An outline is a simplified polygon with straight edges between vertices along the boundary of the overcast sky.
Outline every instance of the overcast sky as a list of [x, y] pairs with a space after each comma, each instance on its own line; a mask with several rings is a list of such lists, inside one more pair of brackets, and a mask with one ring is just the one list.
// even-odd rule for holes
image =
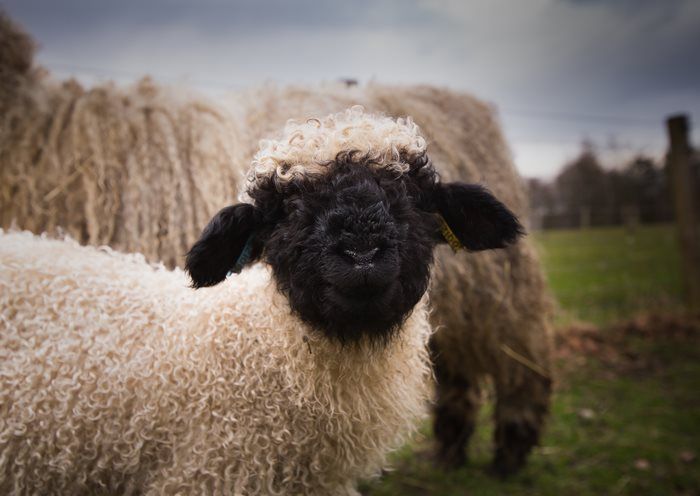
[[[283, 83], [313, 83], [345, 77], [395, 83], [429, 83], [468, 91], [497, 105], [519, 167], [526, 176], [552, 177], [565, 161], [576, 156], [583, 138], [596, 141], [604, 159], [613, 166], [638, 152], [661, 156], [665, 150], [664, 119], [670, 113], [687, 112], [700, 127], [700, 0], [330, 0], [123, 0], [111, 2], [96, 0], [0, 0], [0, 5], [31, 32], [40, 43], [38, 61], [60, 76], [74, 75], [89, 83], [109, 79], [128, 82], [148, 73], [165, 82], [195, 86], [210, 93], [272, 81]], [[693, 138], [697, 146], [700, 134], [695, 128]]]

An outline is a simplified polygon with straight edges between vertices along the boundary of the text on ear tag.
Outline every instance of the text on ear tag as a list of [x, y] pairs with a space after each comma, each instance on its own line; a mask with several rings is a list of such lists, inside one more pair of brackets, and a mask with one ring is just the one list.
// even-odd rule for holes
[[440, 230], [442, 235], [446, 241], [455, 253], [464, 248], [462, 244], [449, 226], [447, 222], [442, 215], [438, 214], [440, 222]]

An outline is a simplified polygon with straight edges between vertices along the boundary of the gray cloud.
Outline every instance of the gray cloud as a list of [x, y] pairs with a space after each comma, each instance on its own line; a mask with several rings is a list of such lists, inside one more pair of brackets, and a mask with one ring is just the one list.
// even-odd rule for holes
[[215, 33], [246, 32], [260, 30], [269, 30], [279, 27], [316, 28], [321, 26], [341, 28], [361, 24], [372, 26], [417, 25], [422, 19], [411, 0], [407, 0], [399, 10], [396, 2], [384, 0], [367, 0], [318, 2], [314, 0], [238, 0], [234, 1], [216, 0], [202, 0], [195, 2], [183, 0], [158, 0], [140, 1], [130, 0], [117, 2], [82, 0], [67, 0], [59, 2], [44, 0], [12, 1], [6, 2], [10, 11], [28, 19], [36, 26], [48, 30], [82, 29], [87, 26], [98, 28], [119, 25], [132, 27], [150, 27], [186, 23], [196, 29]]
[[[515, 145], [516, 156], [529, 174], [550, 174], [564, 157], [575, 153], [583, 137], [628, 143], [627, 147], [661, 153], [664, 139], [660, 122], [667, 112], [700, 110], [700, 2], [692, 0], [532, 0], [516, 2], [501, 0], [371, 0], [318, 2], [314, 0], [231, 1], [217, 0], [166, 0], [105, 2], [92, 0], [12, 0], [4, 4], [9, 13], [24, 23], [43, 45], [39, 60], [61, 74], [78, 73], [85, 77], [129, 79], [147, 72], [167, 81], [182, 81], [211, 90], [254, 84], [270, 80], [282, 82], [312, 82], [347, 77], [404, 83], [427, 82], [471, 91], [500, 105], [506, 129]], [[588, 114], [602, 114], [613, 118], [585, 119]]]

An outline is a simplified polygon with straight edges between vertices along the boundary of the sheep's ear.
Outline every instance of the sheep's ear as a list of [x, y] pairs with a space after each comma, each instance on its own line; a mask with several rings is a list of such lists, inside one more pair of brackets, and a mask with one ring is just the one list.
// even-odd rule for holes
[[[478, 185], [455, 182], [438, 185], [435, 201], [438, 209], [449, 229], [442, 226], [443, 236], [452, 245], [462, 245], [470, 251], [475, 251], [498, 248], [502, 248], [516, 241], [524, 232], [522, 227], [515, 215], [486, 189]], [[458, 239], [459, 243], [449, 240], [451, 233]]]
[[211, 286], [223, 281], [230, 271], [239, 272], [243, 266], [253, 262], [260, 257], [262, 249], [261, 243], [255, 239], [255, 231], [261, 226], [261, 212], [251, 204], [239, 204], [224, 208], [214, 216], [203, 231], [199, 240], [195, 243], [187, 254], [185, 268], [192, 280], [192, 287], [197, 288]]

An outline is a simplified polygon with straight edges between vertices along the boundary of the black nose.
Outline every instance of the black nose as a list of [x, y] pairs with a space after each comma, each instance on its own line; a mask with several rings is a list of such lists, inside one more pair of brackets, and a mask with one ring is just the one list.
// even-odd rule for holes
[[355, 264], [360, 265], [365, 265], [371, 263], [380, 249], [376, 247], [371, 249], [363, 251], [358, 251], [347, 249], [343, 250], [343, 254], [352, 260]]

